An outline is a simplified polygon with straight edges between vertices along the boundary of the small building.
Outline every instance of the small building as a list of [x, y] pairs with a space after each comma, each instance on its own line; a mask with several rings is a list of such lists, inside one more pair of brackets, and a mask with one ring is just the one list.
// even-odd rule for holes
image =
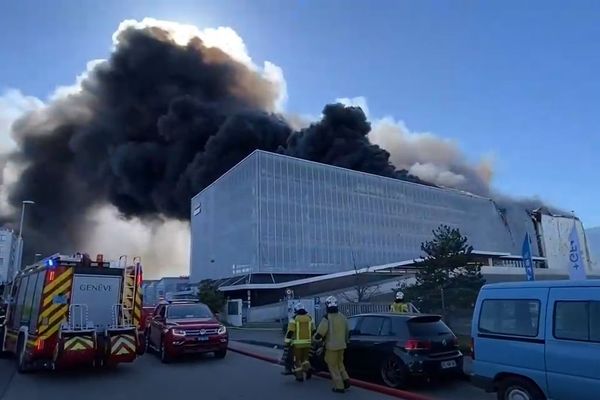
[[181, 276], [177, 277], [164, 277], [157, 281], [154, 286], [154, 295], [157, 301], [167, 298], [167, 294], [172, 293], [189, 290], [190, 286], [190, 280], [188, 276]]
[[18, 238], [12, 229], [4, 228], [0, 228], [0, 282], [4, 282], [11, 281], [17, 271], [19, 260], [19, 251]]

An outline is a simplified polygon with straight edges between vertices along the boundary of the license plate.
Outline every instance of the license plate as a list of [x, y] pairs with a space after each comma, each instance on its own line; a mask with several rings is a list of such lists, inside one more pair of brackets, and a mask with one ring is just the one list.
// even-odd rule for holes
[[457, 366], [456, 362], [453, 360], [449, 360], [451, 361], [445, 361], [441, 362], [441, 368], [444, 369], [452, 368]]
[[197, 341], [207, 341], [210, 339], [206, 336], [199, 336], [198, 338], [197, 336]]

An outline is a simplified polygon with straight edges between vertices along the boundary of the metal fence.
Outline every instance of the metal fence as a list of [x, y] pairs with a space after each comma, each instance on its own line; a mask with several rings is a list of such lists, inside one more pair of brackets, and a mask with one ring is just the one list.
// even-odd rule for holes
[[[365, 303], [343, 303], [339, 304], [339, 311], [346, 316], [349, 317], [360, 314], [371, 313], [385, 313], [390, 311], [390, 303]], [[316, 312], [317, 322], [325, 315], [326, 310], [323, 307]], [[414, 313], [418, 313], [420, 311], [411, 303], [409, 303], [409, 310]]]

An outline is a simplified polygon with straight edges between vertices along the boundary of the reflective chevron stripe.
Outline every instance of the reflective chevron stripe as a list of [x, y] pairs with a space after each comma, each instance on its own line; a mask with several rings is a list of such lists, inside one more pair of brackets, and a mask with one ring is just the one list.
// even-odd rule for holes
[[64, 351], [82, 351], [94, 349], [94, 342], [92, 338], [76, 336], [66, 339], [64, 346]]
[[111, 355], [123, 355], [137, 352], [136, 351], [136, 341], [134, 335], [124, 334], [120, 334], [111, 337]]

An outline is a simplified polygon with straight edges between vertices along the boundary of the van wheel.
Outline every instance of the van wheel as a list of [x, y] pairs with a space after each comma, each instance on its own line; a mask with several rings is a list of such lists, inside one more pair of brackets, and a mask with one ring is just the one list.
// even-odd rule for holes
[[406, 387], [408, 379], [405, 367], [402, 361], [396, 356], [392, 355], [384, 359], [381, 365], [380, 370], [381, 379], [382, 379], [386, 386], [393, 388], [402, 388]]
[[24, 335], [20, 335], [18, 339], [17, 350], [17, 371], [20, 373], [25, 373], [29, 372], [29, 367], [26, 352], [26, 343]]
[[498, 400], [546, 400], [545, 396], [535, 384], [525, 379], [517, 377], [509, 377], [500, 381], [498, 388]]

